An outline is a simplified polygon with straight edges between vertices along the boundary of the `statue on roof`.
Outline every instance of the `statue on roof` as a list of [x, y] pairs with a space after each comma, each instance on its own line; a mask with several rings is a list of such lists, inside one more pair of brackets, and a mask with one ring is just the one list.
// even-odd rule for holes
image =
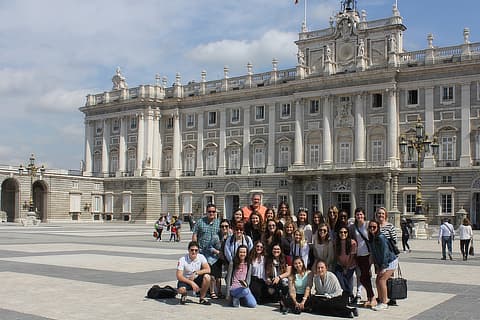
[[342, 10], [344, 11], [348, 11], [355, 10], [355, 0], [345, 0], [343, 1], [342, 2]]
[[117, 67], [116, 72], [116, 74], [112, 77], [112, 81], [113, 85], [112, 90], [117, 90], [124, 89], [128, 88], [125, 77], [121, 74], [121, 70], [120, 67]]

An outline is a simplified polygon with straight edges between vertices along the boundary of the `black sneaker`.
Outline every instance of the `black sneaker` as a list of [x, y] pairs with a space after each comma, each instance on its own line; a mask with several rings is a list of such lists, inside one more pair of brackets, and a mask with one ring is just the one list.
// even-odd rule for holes
[[387, 304], [387, 305], [392, 306], [398, 306], [397, 302], [395, 301], [397, 300], [391, 299], [390, 299]]

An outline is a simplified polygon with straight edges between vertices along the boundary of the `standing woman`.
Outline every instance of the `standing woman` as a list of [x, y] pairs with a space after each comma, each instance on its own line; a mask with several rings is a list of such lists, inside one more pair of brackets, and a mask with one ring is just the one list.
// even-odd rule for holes
[[410, 246], [408, 243], [410, 237], [411, 231], [406, 219], [404, 218], [402, 218], [401, 222], [402, 240], [402, 244], [404, 254], [408, 248], [409, 254], [411, 251]]
[[247, 253], [248, 249], [245, 245], [241, 245], [238, 249], [233, 260], [233, 263], [229, 265], [227, 276], [227, 287], [232, 298], [232, 307], [239, 307], [242, 301], [246, 307], [252, 308], [256, 307], [256, 300], [249, 288], [251, 276], [251, 265], [250, 265]]
[[313, 215], [312, 220], [312, 235], [316, 234], [318, 230], [318, 228], [320, 224], [325, 222], [323, 216], [320, 211], [316, 211]]
[[290, 243], [290, 256], [293, 257], [300, 257], [303, 261], [304, 265], [307, 266], [309, 262], [309, 245], [306, 241], [303, 233], [301, 230], [297, 229], [294, 233], [294, 239], [295, 240]]
[[249, 236], [252, 240], [254, 242], [260, 240], [264, 231], [263, 219], [262, 218], [260, 214], [256, 211], [255, 211], [250, 215], [249, 220], [245, 225], [245, 234]]
[[355, 240], [350, 237], [349, 229], [345, 226], [341, 226], [337, 232], [337, 237], [335, 243], [335, 248], [336, 266], [334, 272], [338, 279], [345, 294], [349, 296], [349, 301], [353, 301], [353, 277], [356, 267], [356, 262], [357, 244]]
[[238, 249], [241, 245], [245, 245], [249, 251], [253, 248], [253, 243], [250, 237], [244, 234], [244, 225], [243, 221], [238, 221], [234, 227], [234, 234], [232, 235], [226, 240], [224, 252], [226, 261], [230, 264], [235, 256]]
[[283, 225], [279, 220], [275, 211], [273, 208], [269, 207], [265, 212], [265, 220], [273, 220], [275, 221], [277, 225], [277, 229], [282, 230], [283, 230]]
[[288, 293], [288, 278], [291, 273], [291, 267], [287, 263], [285, 257], [283, 253], [280, 245], [277, 243], [273, 245], [270, 254], [266, 258], [265, 268], [266, 278], [267, 292], [270, 300], [276, 301], [280, 301], [280, 310], [283, 311], [285, 310], [284, 302], [284, 298]]
[[338, 220], [338, 213], [339, 211], [337, 207], [333, 205], [333, 206], [330, 207], [327, 212], [327, 216], [326, 223], [328, 224], [329, 228], [330, 238], [333, 239], [335, 238], [335, 233], [334, 235], [336, 225]]
[[376, 307], [372, 307], [373, 310], [378, 311], [388, 309], [387, 284], [387, 280], [392, 277], [394, 272], [398, 265], [398, 258], [391, 249], [385, 236], [381, 233], [379, 222], [372, 220], [368, 224], [369, 234], [369, 245], [374, 263], [377, 271], [376, 284], [379, 303]]
[[289, 247], [287, 242], [286, 241], [282, 236], [282, 231], [277, 228], [277, 224], [274, 220], [270, 219], [266, 221], [266, 229], [264, 234], [263, 235], [262, 242], [264, 243], [266, 250], [266, 251], [268, 255], [271, 251], [273, 244], [280, 244], [280, 245], [283, 250], [283, 252], [288, 251], [289, 251]]
[[326, 262], [328, 267], [333, 270], [333, 265], [335, 253], [334, 252], [333, 242], [330, 238], [329, 226], [324, 223], [319, 226], [317, 234], [313, 238], [313, 242], [312, 247], [313, 255], [316, 261], [320, 259]]
[[305, 208], [300, 208], [297, 215], [297, 229], [302, 230], [304, 234], [304, 237], [308, 244], [312, 244], [312, 227], [308, 222], [308, 210]]
[[309, 304], [310, 292], [310, 288], [308, 285], [309, 276], [310, 272], [306, 267], [301, 257], [295, 257], [293, 261], [292, 273], [289, 278], [289, 295], [286, 302], [287, 312], [290, 308], [295, 314], [299, 314], [307, 308]]
[[365, 288], [367, 296], [367, 301], [365, 302], [364, 307], [373, 307], [377, 304], [371, 281], [371, 270], [370, 251], [368, 245], [368, 223], [365, 219], [366, 216], [363, 208], [356, 208], [355, 213], [355, 221], [351, 229], [352, 238], [356, 240], [357, 244], [357, 250], [356, 259], [358, 267], [357, 270], [357, 284], [358, 284], [358, 278], [361, 285], [357, 286], [357, 300], [359, 300], [361, 296], [361, 287]]
[[464, 262], [468, 259], [470, 241], [472, 240], [473, 242], [473, 232], [470, 221], [468, 218], [464, 218], [462, 224], [459, 228], [460, 243], [460, 247]]
[[283, 252], [286, 257], [288, 265], [292, 265], [293, 256], [291, 254], [291, 245], [294, 241], [294, 235], [295, 229], [296, 231], [295, 224], [291, 221], [287, 221], [284, 227], [283, 238], [282, 243], [284, 243], [284, 246], [282, 246]]
[[280, 222], [284, 225], [289, 221], [296, 222], [296, 217], [292, 216], [288, 203], [284, 202], [281, 202], [278, 207], [278, 217]]
[[254, 247], [251, 251], [249, 255], [252, 270], [251, 275], [250, 289], [256, 300], [258, 304], [264, 304], [264, 298], [266, 295], [267, 290], [265, 268], [265, 249], [263, 243], [260, 241], [255, 241]]
[[236, 223], [240, 221], [245, 222], [244, 219], [244, 214], [242, 210], [238, 208], [233, 213], [232, 218], [230, 222], [230, 224], [233, 228], [236, 224]]

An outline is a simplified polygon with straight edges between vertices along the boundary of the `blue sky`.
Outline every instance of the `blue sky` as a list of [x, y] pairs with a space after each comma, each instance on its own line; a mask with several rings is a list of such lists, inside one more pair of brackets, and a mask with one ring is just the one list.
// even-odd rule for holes
[[[177, 71], [182, 75], [182, 84], [192, 80], [198, 81], [202, 70], [207, 70], [207, 81], [223, 77], [223, 66], [230, 66], [230, 77], [246, 74], [246, 63], [251, 61], [255, 73], [271, 70], [272, 57], [279, 59], [279, 69], [292, 68], [296, 62], [296, 49], [293, 41], [297, 39], [304, 13], [304, 0], [294, 6], [294, 0], [100, 0], [0, 0], [0, 108], [1, 112], [0, 139], [0, 165], [16, 165], [26, 162], [31, 152], [36, 154], [38, 163], [44, 164], [49, 168], [78, 169], [84, 153], [84, 139], [83, 115], [77, 109], [85, 104], [85, 96], [90, 93], [100, 93], [111, 89], [111, 78], [119, 65], [130, 87], [154, 83], [156, 74], [167, 76], [169, 85], [173, 82]], [[469, 26], [472, 42], [480, 41], [480, 28], [477, 15], [480, 10], [480, 3], [473, 1], [398, 0], [398, 6], [407, 28], [404, 38], [404, 48], [408, 51], [425, 49], [427, 33], [433, 33], [435, 46], [457, 45], [463, 43], [463, 28]], [[340, 8], [340, 0], [308, 0], [307, 22], [309, 30], [328, 28], [329, 17]], [[367, 20], [390, 17], [395, 0], [358, 0], [358, 9], [367, 11]]]

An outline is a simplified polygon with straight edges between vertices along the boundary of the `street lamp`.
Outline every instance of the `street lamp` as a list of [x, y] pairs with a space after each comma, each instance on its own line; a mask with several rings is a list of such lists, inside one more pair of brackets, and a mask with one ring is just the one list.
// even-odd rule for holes
[[[40, 173], [41, 177], [45, 172], [45, 168], [43, 164], [40, 168], [35, 165], [35, 157], [33, 153], [32, 153], [29, 159], [29, 162], [27, 166], [20, 165], [18, 170], [20, 175], [24, 175], [26, 169], [26, 174], [31, 177], [30, 178], [30, 195], [28, 208], [30, 213], [34, 212], [36, 216], [34, 205], [33, 198], [33, 183], [34, 183], [33, 179], [37, 176], [37, 172], [40, 171]], [[25, 209], [26, 205], [24, 205]]]
[[431, 146], [433, 156], [437, 156], [439, 145], [435, 136], [433, 142], [428, 139], [428, 135], [426, 135], [420, 116], [418, 116], [416, 125], [415, 136], [414, 138], [407, 141], [405, 136], [401, 135], [399, 144], [401, 153], [404, 154], [408, 151], [408, 157], [410, 161], [414, 154], [415, 149], [417, 153], [417, 166], [416, 189], [416, 202], [415, 215], [423, 215], [422, 201], [421, 188], [422, 184], [421, 171], [421, 165], [423, 162], [425, 154], [429, 154]]

